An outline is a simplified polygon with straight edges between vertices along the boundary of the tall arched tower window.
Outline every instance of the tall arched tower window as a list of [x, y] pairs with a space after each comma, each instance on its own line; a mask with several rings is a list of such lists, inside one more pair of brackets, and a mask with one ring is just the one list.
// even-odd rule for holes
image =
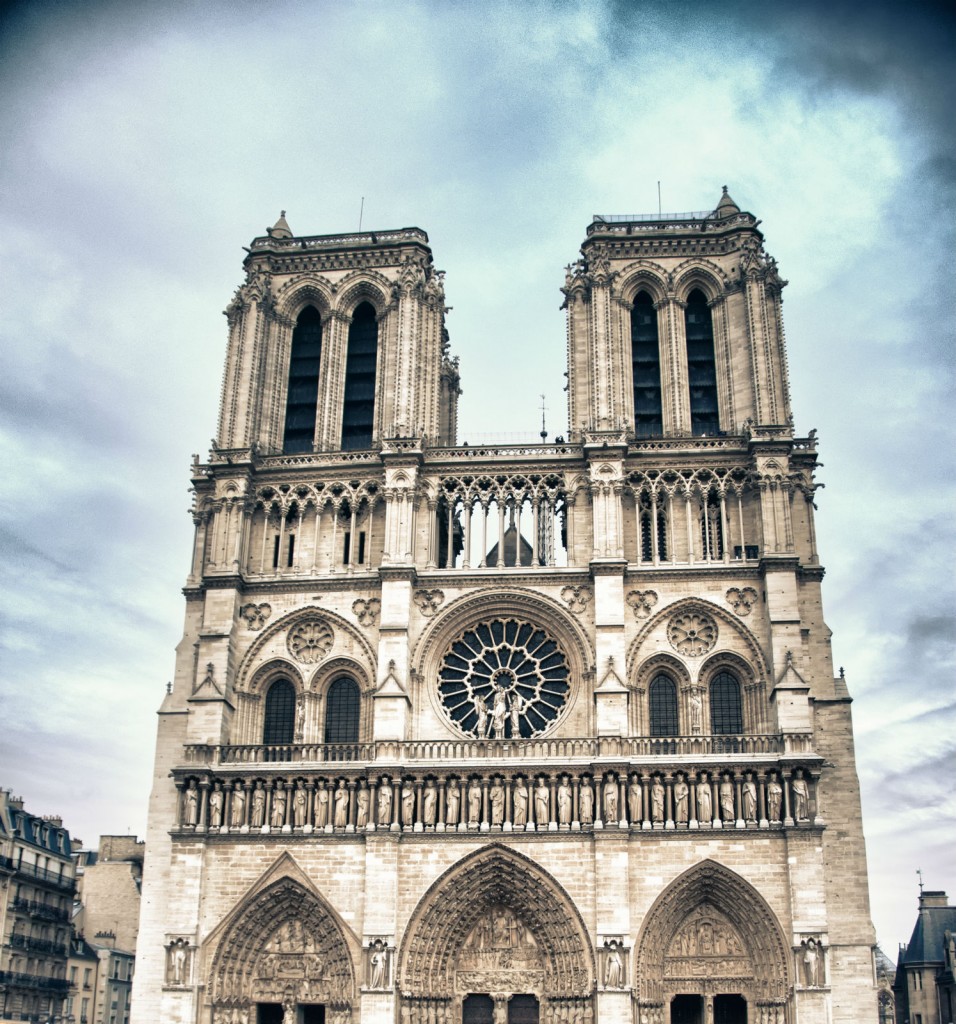
[[716, 372], [713, 330], [711, 312], [705, 295], [698, 289], [694, 289], [688, 298], [685, 314], [691, 421], [691, 433], [696, 436], [717, 434], [719, 429]]
[[675, 737], [679, 735], [678, 707], [676, 687], [673, 681], [665, 675], [658, 675], [652, 682], [649, 689], [650, 721], [650, 735], [654, 737]]
[[743, 732], [741, 694], [739, 681], [729, 672], [723, 671], [716, 674], [712, 680], [709, 687], [710, 701], [711, 729], [713, 734], [739, 734]]
[[369, 302], [363, 302], [355, 309], [349, 329], [345, 378], [342, 429], [342, 450], [349, 450], [371, 447], [373, 434], [378, 338], [378, 332], [375, 309]]
[[635, 433], [639, 437], [658, 436], [663, 433], [661, 381], [657, 314], [650, 295], [642, 290], [637, 296], [631, 311], [632, 375]]
[[325, 731], [324, 737], [326, 743], [357, 743], [359, 736], [360, 695], [359, 688], [355, 681], [348, 677], [342, 677], [334, 681], [328, 691], [326, 702]]
[[296, 696], [294, 686], [287, 679], [278, 679], [271, 686], [266, 694], [263, 739], [263, 745], [282, 745], [292, 743], [294, 739], [295, 711]]
[[289, 373], [283, 448], [284, 453], [312, 452], [313, 448], [317, 410], [319, 367], [321, 358], [322, 332], [321, 316], [316, 308], [310, 305], [305, 307], [299, 315], [293, 332]]

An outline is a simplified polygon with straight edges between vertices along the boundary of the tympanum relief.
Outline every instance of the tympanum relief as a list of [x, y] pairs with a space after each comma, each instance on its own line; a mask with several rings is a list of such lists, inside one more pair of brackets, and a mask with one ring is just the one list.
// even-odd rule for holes
[[507, 907], [496, 905], [485, 912], [471, 931], [463, 944], [456, 966], [456, 988], [461, 993], [489, 991], [542, 992], [544, 977], [544, 964], [536, 941], [520, 917]]
[[751, 958], [738, 933], [726, 920], [706, 907], [685, 920], [671, 940], [664, 962], [664, 974], [667, 979], [734, 978], [750, 977], [753, 973]]

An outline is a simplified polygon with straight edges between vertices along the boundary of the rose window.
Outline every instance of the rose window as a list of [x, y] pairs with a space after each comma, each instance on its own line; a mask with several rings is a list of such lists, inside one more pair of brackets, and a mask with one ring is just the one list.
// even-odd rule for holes
[[668, 626], [667, 635], [672, 647], [680, 653], [689, 656], [701, 656], [711, 650], [716, 643], [718, 631], [716, 622], [708, 615], [700, 613], [688, 613], [674, 616]]
[[302, 664], [314, 664], [321, 660], [327, 653], [331, 647], [334, 639], [331, 628], [324, 620], [316, 618], [303, 621], [292, 628], [289, 632], [287, 639], [287, 646], [291, 655]]
[[464, 734], [481, 739], [525, 738], [541, 735], [551, 727], [566, 705], [570, 689], [567, 659], [557, 642], [541, 628], [518, 620], [495, 619], [464, 631], [449, 647], [439, 669], [439, 697], [445, 714]]

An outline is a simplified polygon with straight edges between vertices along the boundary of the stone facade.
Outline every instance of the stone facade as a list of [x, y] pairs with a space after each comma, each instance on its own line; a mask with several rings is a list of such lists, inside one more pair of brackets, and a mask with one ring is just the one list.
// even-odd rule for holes
[[175, 680], [160, 710], [134, 999], [133, 1024], [311, 1024], [317, 1022], [653, 1024], [858, 1022], [876, 1017], [872, 931], [847, 685], [832, 669], [813, 522], [816, 439], [793, 434], [781, 313], [782, 281], [753, 218], [725, 193], [716, 211], [672, 217], [596, 217], [564, 282], [568, 324], [569, 431], [553, 445], [457, 447], [458, 365], [449, 355], [442, 277], [419, 228], [341, 236], [295, 236], [284, 218], [249, 247], [245, 280], [225, 312], [230, 326], [218, 434], [208, 461], [193, 463], [195, 540]]

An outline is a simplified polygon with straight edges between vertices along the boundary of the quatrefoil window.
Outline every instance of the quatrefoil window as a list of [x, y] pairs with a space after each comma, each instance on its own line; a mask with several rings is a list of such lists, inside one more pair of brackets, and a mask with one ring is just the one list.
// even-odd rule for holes
[[453, 641], [442, 660], [439, 672], [439, 697], [443, 710], [453, 724], [465, 734], [479, 739], [527, 738], [543, 734], [553, 725], [566, 705], [570, 691], [568, 661], [556, 640], [540, 627], [515, 619], [495, 619], [466, 630]]
[[683, 655], [695, 657], [703, 655], [710, 651], [716, 643], [718, 632], [717, 623], [707, 614], [696, 612], [675, 615], [670, 621], [667, 631], [668, 640], [674, 649]]

